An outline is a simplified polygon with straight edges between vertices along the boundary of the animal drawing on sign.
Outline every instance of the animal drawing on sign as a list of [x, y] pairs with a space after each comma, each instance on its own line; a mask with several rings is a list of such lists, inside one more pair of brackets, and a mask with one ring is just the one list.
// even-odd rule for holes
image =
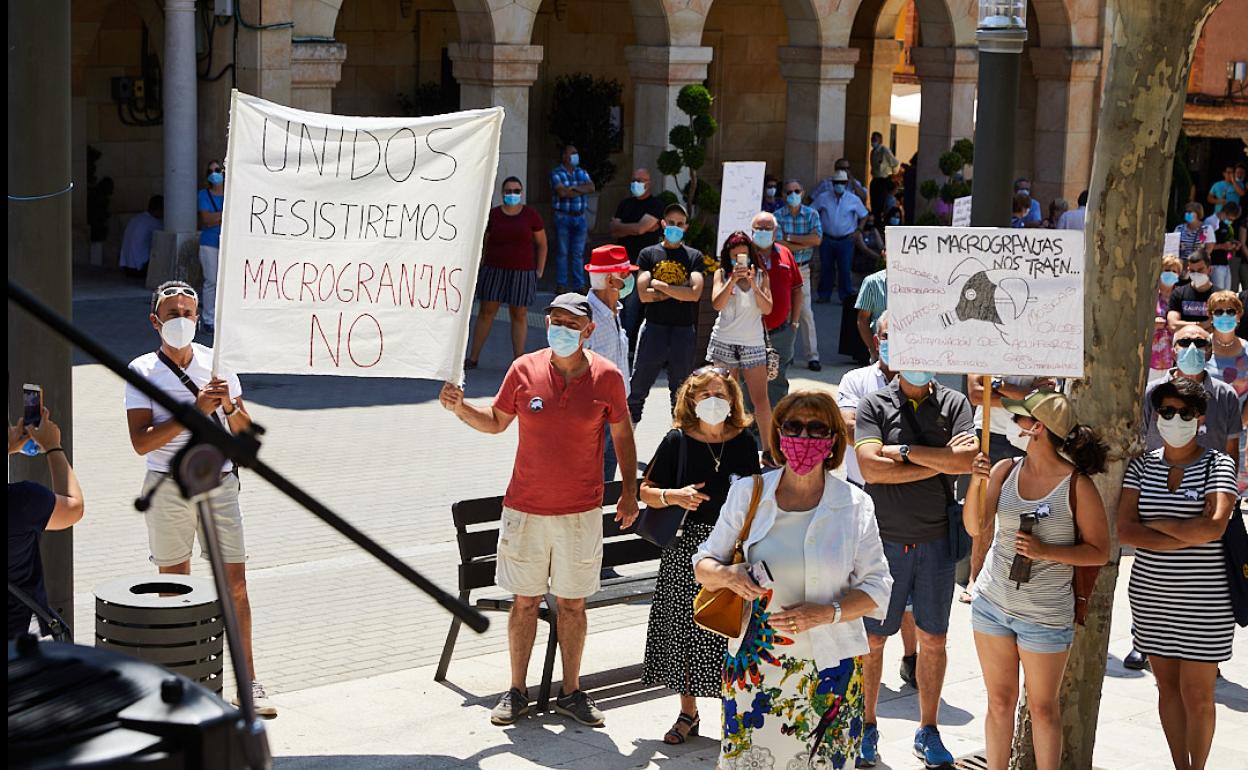
[[[958, 302], [954, 309], [941, 314], [940, 319], [942, 327], [947, 328], [959, 322], [977, 320], [992, 324], [1004, 342], [1008, 342], [1003, 326], [1021, 317], [1032, 298], [1029, 284], [1025, 279], [1012, 274], [994, 281], [987, 267], [977, 258], [969, 257], [961, 262], [951, 271], [947, 285], [952, 285], [959, 281], [964, 281], [958, 293]], [[997, 273], [1010, 271], [991, 271]]]

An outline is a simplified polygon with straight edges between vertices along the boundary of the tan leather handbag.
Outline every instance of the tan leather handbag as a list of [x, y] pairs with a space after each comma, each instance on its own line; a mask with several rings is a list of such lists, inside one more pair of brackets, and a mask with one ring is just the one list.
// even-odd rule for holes
[[[699, 590], [693, 605], [693, 616], [696, 624], [705, 629], [729, 638], [735, 638], [741, 635], [743, 619], [745, 615], [745, 600], [730, 589], [724, 588], [712, 591], [704, 587]], [[754, 482], [753, 494], [745, 521], [734, 544], [731, 564], [735, 565], [744, 561], [743, 545], [749, 535], [761, 498], [763, 487], [762, 476], [757, 474], [753, 476]]]

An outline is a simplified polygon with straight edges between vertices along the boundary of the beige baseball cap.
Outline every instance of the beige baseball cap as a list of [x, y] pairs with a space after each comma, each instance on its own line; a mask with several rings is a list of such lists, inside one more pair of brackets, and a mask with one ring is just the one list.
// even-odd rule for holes
[[1053, 391], [1037, 390], [1021, 400], [1002, 398], [1002, 404], [1007, 411], [1013, 414], [1030, 417], [1038, 421], [1059, 438], [1064, 439], [1071, 433], [1077, 423], [1073, 405], [1065, 395]]

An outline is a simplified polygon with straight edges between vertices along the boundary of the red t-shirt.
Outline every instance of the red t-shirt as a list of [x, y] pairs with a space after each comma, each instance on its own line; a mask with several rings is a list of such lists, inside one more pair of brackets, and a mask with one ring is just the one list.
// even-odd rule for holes
[[535, 209], [525, 204], [519, 213], [513, 216], [505, 214], [500, 206], [493, 207], [489, 214], [484, 255], [484, 263], [490, 267], [512, 270], [536, 270], [533, 242], [533, 233], [544, 230], [544, 223]]
[[503, 501], [506, 507], [526, 513], [541, 515], [562, 515], [580, 513], [600, 507], [603, 501], [604, 427], [629, 418], [623, 378], [617, 367], [603, 356], [589, 353], [590, 365], [586, 372], [570, 382], [551, 365], [552, 350], [544, 349], [517, 358], [509, 369], [493, 404], [496, 409], [517, 417], [519, 424], [519, 440], [512, 477]]
[[790, 250], [786, 247], [778, 244], [772, 246], [772, 259], [768, 271], [773, 302], [773, 309], [764, 319], [766, 328], [770, 331], [775, 329], [789, 319], [792, 307], [792, 289], [796, 286], [802, 286], [803, 282], [799, 269]]

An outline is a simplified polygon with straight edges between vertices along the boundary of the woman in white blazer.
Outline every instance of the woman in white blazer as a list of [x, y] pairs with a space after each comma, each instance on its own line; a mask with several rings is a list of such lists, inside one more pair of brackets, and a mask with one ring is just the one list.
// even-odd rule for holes
[[[848, 445], [847, 428], [831, 395], [818, 391], [798, 391], [784, 398], [776, 407], [768, 438], [771, 455], [783, 464], [781, 472], [739, 480], [731, 488], [715, 529], [693, 558], [697, 580], [709, 589], [728, 588], [752, 603], [743, 636], [729, 643], [724, 675], [724, 730], [719, 768], [854, 767], [863, 735], [862, 657], [869, 652], [862, 616], [882, 617], [889, 600], [892, 580], [879, 537], [872, 501], [864, 492], [830, 473], [842, 461]], [[762, 496], [744, 547], [745, 563], [731, 566], [733, 549], [746, 519], [755, 483], [762, 484]], [[750, 575], [769, 574], [761, 586]]]

